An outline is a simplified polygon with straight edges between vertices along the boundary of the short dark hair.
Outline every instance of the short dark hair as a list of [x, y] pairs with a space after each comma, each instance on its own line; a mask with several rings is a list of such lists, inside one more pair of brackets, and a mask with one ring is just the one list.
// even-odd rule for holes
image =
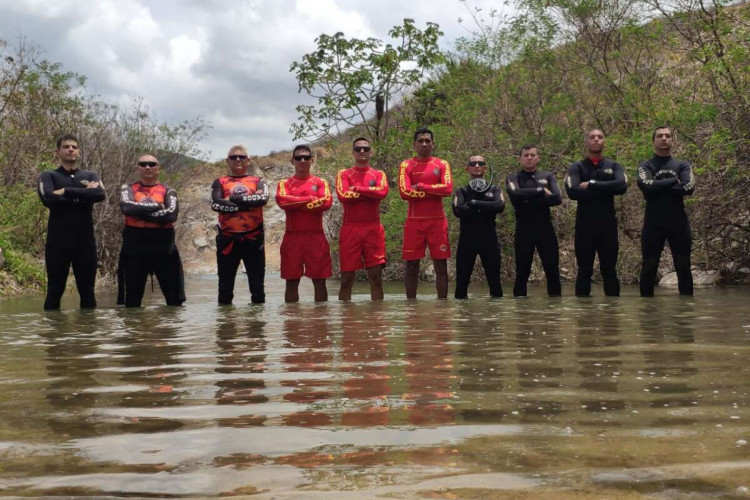
[[352, 143], [352, 147], [353, 146], [358, 142], [362, 141], [366, 141], [369, 145], [371, 145], [371, 141], [368, 138], [364, 137], [359, 137], [355, 139], [354, 139]]
[[56, 145], [59, 150], [61, 146], [63, 141], [75, 141], [78, 146], [79, 142], [76, 136], [72, 134], [65, 134], [58, 138]]
[[414, 136], [414, 141], [416, 141], [419, 135], [428, 134], [429, 134], [430, 138], [430, 139], [434, 141], [434, 136], [432, 131], [428, 128], [424, 127], [420, 127], [415, 131]]
[[524, 151], [532, 149], [536, 149], [538, 154], [538, 148], [536, 145], [532, 144], [524, 144], [526, 145], [522, 145], [519, 150], [519, 156], [522, 156], [523, 152]]
[[307, 151], [312, 157], [312, 152], [310, 146], [309, 146], [305, 144], [301, 144], [294, 146], [292, 153], [293, 157], [298, 150], [303, 150]]
[[668, 129], [673, 136], [673, 130], [670, 126], [664, 125], [663, 125], [655, 128], [652, 133], [652, 141], [656, 140], [655, 139], [656, 132], [661, 129]]

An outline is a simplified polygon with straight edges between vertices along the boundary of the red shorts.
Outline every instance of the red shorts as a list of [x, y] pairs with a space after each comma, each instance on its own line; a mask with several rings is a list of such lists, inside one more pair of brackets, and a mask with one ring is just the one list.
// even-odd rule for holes
[[384, 264], [386, 260], [385, 243], [385, 231], [380, 223], [364, 225], [343, 225], [340, 230], [339, 252], [340, 256], [340, 268], [344, 273], [364, 268], [369, 268]]
[[402, 257], [405, 260], [417, 260], [425, 257], [425, 247], [429, 246], [430, 257], [433, 259], [448, 259], [451, 255], [448, 234], [448, 223], [446, 218], [438, 219], [411, 219], [407, 218], [404, 229], [404, 235]]
[[285, 233], [280, 248], [280, 263], [281, 279], [295, 280], [305, 276], [312, 279], [322, 279], [332, 277], [330, 246], [323, 232], [309, 232], [307, 233]]

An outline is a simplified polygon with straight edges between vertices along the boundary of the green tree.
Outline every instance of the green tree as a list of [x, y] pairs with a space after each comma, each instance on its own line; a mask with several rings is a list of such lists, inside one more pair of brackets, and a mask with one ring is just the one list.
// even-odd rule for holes
[[318, 101], [316, 105], [298, 105], [296, 109], [300, 114], [299, 121], [291, 126], [291, 132], [295, 139], [304, 138], [315, 140], [332, 137], [341, 133], [342, 129], [356, 126], [363, 127], [365, 133], [377, 143], [386, 141], [389, 129], [389, 110], [395, 98], [423, 79], [428, 71], [443, 62], [443, 55], [438, 46], [438, 41], [442, 33], [437, 24], [428, 22], [424, 31], [417, 28], [412, 19], [404, 19], [403, 25], [393, 27], [388, 34], [394, 41], [388, 44], [376, 38], [359, 39], [355, 38], [347, 39], [341, 31], [331, 36], [324, 34], [316, 39], [317, 49], [291, 65], [290, 71], [294, 72], [299, 84], [299, 92], [304, 92]]

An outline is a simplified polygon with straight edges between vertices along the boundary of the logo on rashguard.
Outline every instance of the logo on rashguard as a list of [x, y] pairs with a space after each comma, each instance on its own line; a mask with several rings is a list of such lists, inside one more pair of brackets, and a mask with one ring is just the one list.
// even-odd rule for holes
[[248, 190], [245, 186], [241, 185], [236, 185], [231, 188], [231, 196], [243, 196], [247, 194], [248, 194]]
[[317, 192], [318, 188], [318, 185], [314, 184], [309, 188], [314, 192]]
[[142, 203], [146, 203], [153, 204], [157, 203], [152, 197], [148, 196], [144, 196], [138, 200]]
[[606, 174], [613, 174], [613, 171], [610, 167], [610, 169], [604, 169], [602, 172]]
[[373, 179], [372, 178], [369, 182], [369, 186], [372, 187], [376, 186], [375, 185], [375, 180]]
[[440, 247], [440, 251], [443, 252], [447, 251], [448, 249], [447, 245], [441, 245]]
[[435, 168], [433, 171], [433, 174], [437, 176], [441, 173], [440, 172], [439, 168]]
[[540, 185], [547, 185], [548, 183], [549, 182], [545, 179], [542, 179], [538, 180], [538, 182]]

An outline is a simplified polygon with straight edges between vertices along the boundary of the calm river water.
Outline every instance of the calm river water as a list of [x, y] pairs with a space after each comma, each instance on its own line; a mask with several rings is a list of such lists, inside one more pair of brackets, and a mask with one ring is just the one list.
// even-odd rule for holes
[[[116, 309], [113, 295], [100, 294], [100, 309], [78, 312], [74, 296], [66, 295], [62, 313], [42, 313], [42, 297], [0, 301], [0, 495], [39, 496], [251, 496], [255, 498], [398, 498], [551, 499], [750, 498], [750, 289], [743, 288], [698, 290], [695, 298], [681, 298], [672, 290], [657, 289], [657, 298], [640, 299], [635, 288], [625, 287], [621, 299], [604, 299], [599, 286], [592, 299], [546, 298], [541, 287], [532, 287], [528, 299], [435, 300], [432, 284], [420, 284], [421, 300], [406, 302], [401, 285], [392, 284], [384, 303], [369, 303], [365, 284], [357, 284], [353, 303], [335, 302], [337, 283], [329, 283], [332, 301], [314, 305], [309, 282], [302, 285], [302, 304], [284, 305], [279, 277], [268, 277], [269, 304], [251, 306], [243, 275], [238, 281], [236, 307], [220, 308], [215, 304], [215, 279], [191, 279], [185, 308], [168, 308], [148, 292], [143, 310]], [[485, 294], [485, 285], [477, 282], [470, 291]]]

